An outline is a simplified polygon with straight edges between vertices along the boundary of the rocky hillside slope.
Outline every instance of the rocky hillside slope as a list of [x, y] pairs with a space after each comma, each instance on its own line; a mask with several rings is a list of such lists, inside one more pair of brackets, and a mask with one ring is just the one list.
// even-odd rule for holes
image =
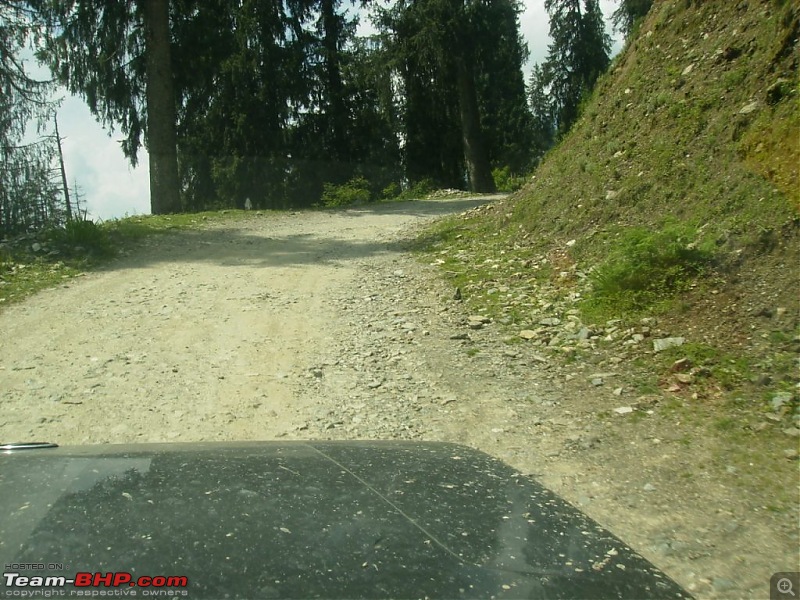
[[[800, 308], [800, 182], [800, 119], [798, 81], [800, 6], [785, 0], [696, 1], [664, 0], [656, 4], [583, 108], [582, 116], [562, 142], [549, 153], [526, 187], [492, 209], [440, 228], [427, 239], [435, 252], [454, 242], [453, 251], [440, 260], [468, 300], [503, 314], [510, 324], [524, 328], [532, 318], [517, 306], [486, 295], [500, 283], [509, 289], [549, 285], [587, 325], [620, 319], [623, 324], [657, 316], [664, 332], [687, 340], [686, 354], [700, 374], [713, 374], [707, 387], [724, 395], [745, 395], [768, 402], [778, 393], [797, 397]], [[458, 249], [477, 255], [508, 257], [496, 268], [466, 267], [454, 256]]]
[[[661, 306], [669, 326], [719, 350], [751, 357], [746, 371], [763, 371], [743, 374], [763, 382], [774, 378], [770, 359], [784, 350], [797, 350], [800, 279], [800, 179], [800, 97], [798, 83], [800, 5], [786, 0], [697, 1], [670, 0], [656, 2], [650, 14], [602, 81], [574, 129], [548, 157], [528, 187], [514, 197], [500, 213], [499, 229], [514, 232], [514, 241], [562, 255], [562, 260], [588, 270], [630, 252], [635, 244], [628, 232], [637, 226], [651, 232], [670, 230], [676, 233], [651, 240], [655, 245], [676, 241], [688, 247], [704, 249], [703, 277], [693, 278], [701, 269], [683, 269], [674, 291], [682, 292], [672, 306]], [[627, 302], [599, 312], [606, 317], [630, 317]]]
[[706, 236], [733, 236], [717, 240], [737, 249], [759, 244], [796, 220], [800, 194], [798, 186], [798, 115], [797, 48], [800, 12], [795, 2], [771, 0], [703, 1], [668, 0], [656, 3], [644, 23], [601, 82], [577, 125], [537, 172], [535, 182], [515, 198], [513, 222], [523, 223], [526, 230], [551, 239], [555, 236], [586, 238], [614, 225], [659, 225], [667, 215], [708, 227]]

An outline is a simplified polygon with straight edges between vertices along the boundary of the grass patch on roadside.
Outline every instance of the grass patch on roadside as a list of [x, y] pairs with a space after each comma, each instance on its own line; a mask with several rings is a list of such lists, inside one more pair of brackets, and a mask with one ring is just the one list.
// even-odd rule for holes
[[551, 267], [537, 255], [531, 247], [516, 245], [508, 231], [498, 231], [487, 219], [478, 216], [455, 216], [442, 219], [427, 228], [411, 247], [421, 260], [436, 265], [454, 289], [458, 288], [462, 299], [470, 310], [478, 311], [505, 324], [518, 323], [529, 317], [530, 309], [527, 300], [537, 282], [548, 281], [553, 273]]
[[661, 367], [665, 372], [676, 360], [688, 359], [694, 371], [702, 375], [707, 382], [725, 391], [732, 391], [740, 388], [748, 383], [754, 376], [754, 370], [751, 358], [722, 351], [708, 344], [689, 342], [679, 347], [667, 349], [660, 356]]
[[197, 229], [205, 225], [223, 221], [229, 221], [233, 222], [247, 219], [256, 214], [263, 214], [263, 211], [251, 211], [227, 209], [218, 211], [209, 211], [197, 213], [184, 213], [168, 215], [147, 215], [131, 216], [102, 222], [99, 226], [115, 241], [117, 246], [123, 246], [127, 243], [151, 236], [190, 229]]
[[62, 260], [51, 262], [41, 258], [36, 258], [26, 262], [20, 262], [13, 258], [0, 260], [0, 311], [5, 306], [22, 300], [43, 289], [54, 287], [85, 272], [86, 266], [84, 261]]
[[249, 218], [255, 213], [238, 210], [223, 210], [210, 212], [168, 215], [144, 216], [134, 216], [102, 222], [95, 222], [88, 220], [74, 220], [61, 227], [5, 238], [0, 241], [0, 311], [5, 306], [22, 300], [44, 289], [54, 287], [82, 274], [107, 264], [122, 252], [131, 251], [148, 237], [190, 229], [197, 229], [209, 224], [222, 221], [237, 221]]
[[660, 229], [633, 227], [617, 232], [608, 246], [606, 257], [591, 274], [591, 292], [580, 305], [584, 313], [592, 319], [601, 321], [613, 318], [633, 317], [652, 311], [660, 305], [667, 305], [680, 293], [688, 290], [692, 282], [701, 275], [714, 261], [715, 249], [713, 244], [699, 239], [697, 229], [670, 221]]

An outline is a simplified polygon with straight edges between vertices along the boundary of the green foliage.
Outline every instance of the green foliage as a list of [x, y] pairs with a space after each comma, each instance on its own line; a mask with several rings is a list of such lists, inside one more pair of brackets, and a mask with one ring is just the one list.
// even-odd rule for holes
[[[55, 107], [50, 98], [54, 86], [47, 82], [35, 81], [26, 73], [21, 55], [31, 41], [41, 34], [41, 24], [30, 17], [30, 8], [23, 2], [0, 2], [0, 212], [0, 233], [8, 234], [36, 229], [59, 222], [62, 205], [58, 186], [53, 183], [52, 170], [56, 146], [50, 136], [42, 136], [45, 123], [49, 120]], [[26, 128], [35, 122], [41, 138], [37, 142], [25, 140]]]
[[108, 228], [89, 219], [70, 219], [62, 226], [47, 229], [40, 234], [40, 238], [44, 244], [57, 249], [57, 255], [88, 260], [98, 258], [112, 256], [115, 252], [114, 245], [109, 234]]
[[382, 190], [381, 194], [381, 198], [385, 200], [391, 200], [399, 197], [402, 193], [402, 189], [400, 185], [396, 182], [391, 182]]
[[38, 18], [46, 24], [48, 33], [44, 46], [39, 49], [37, 57], [49, 66], [55, 78], [73, 93], [80, 94], [86, 102], [90, 111], [105, 125], [117, 126], [123, 134], [122, 149], [135, 166], [144, 130], [145, 81], [144, 34], [140, 12], [127, 2], [106, 3], [100, 0], [61, 0], [50, 2], [36, 0], [33, 4], [38, 12]]
[[362, 177], [358, 176], [353, 178], [346, 183], [341, 185], [337, 185], [329, 183], [324, 184], [321, 200], [322, 205], [328, 208], [334, 208], [366, 203], [370, 201], [370, 189], [369, 182]]
[[617, 315], [628, 313], [638, 313], [670, 298], [679, 292], [687, 289], [692, 280], [696, 277], [712, 262], [714, 255], [711, 245], [696, 242], [697, 232], [688, 226], [668, 223], [662, 230], [655, 230], [637, 227], [625, 230], [608, 251], [607, 258], [592, 274], [592, 291], [585, 301], [583, 308], [590, 313]]
[[73, 219], [66, 222], [64, 227], [51, 230], [48, 236], [51, 242], [58, 246], [61, 252], [68, 256], [85, 256], [106, 257], [114, 254], [114, 247], [106, 230], [91, 220], [85, 219]]
[[555, 0], [545, 0], [545, 7], [550, 17], [550, 35], [553, 40], [549, 47], [548, 55], [542, 67], [542, 82], [550, 91], [551, 112], [556, 118], [559, 134], [564, 134], [578, 118], [580, 103], [591, 91], [600, 75], [605, 71], [610, 63], [611, 39], [605, 31], [603, 15], [596, 0]]
[[398, 198], [404, 200], [418, 200], [426, 197], [434, 191], [437, 187], [432, 180], [428, 178], [424, 178], [411, 184], [411, 185], [401, 192]]
[[513, 192], [523, 187], [527, 180], [527, 178], [523, 176], [519, 176], [512, 174], [509, 166], [495, 168], [492, 173], [496, 187], [499, 192]]

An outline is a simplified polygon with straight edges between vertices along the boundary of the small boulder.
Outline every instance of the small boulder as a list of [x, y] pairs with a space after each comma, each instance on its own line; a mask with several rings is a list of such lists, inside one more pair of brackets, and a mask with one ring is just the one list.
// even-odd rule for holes
[[683, 345], [686, 339], [682, 337], [670, 337], [668, 338], [662, 338], [653, 340], [653, 344], [654, 352], [657, 353], [673, 347], [677, 347]]

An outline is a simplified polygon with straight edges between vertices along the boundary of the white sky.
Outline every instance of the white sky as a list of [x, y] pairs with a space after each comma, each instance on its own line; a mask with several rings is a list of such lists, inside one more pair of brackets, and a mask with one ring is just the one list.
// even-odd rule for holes
[[[149, 200], [148, 159], [145, 149], [140, 150], [139, 166], [133, 170], [123, 155], [118, 140], [122, 136], [117, 132], [109, 134], [96, 122], [81, 99], [64, 93], [66, 97], [58, 113], [60, 133], [64, 140], [63, 146], [67, 175], [70, 187], [77, 181], [90, 215], [95, 218], [107, 219], [137, 214], [149, 214]], [[526, 0], [524, 12], [520, 20], [522, 33], [529, 46], [531, 57], [525, 69], [526, 81], [533, 64], [541, 62], [547, 54], [549, 21], [544, 8], [544, 0]], [[608, 17], [617, 5], [617, 0], [600, 0], [603, 13]], [[614, 52], [619, 50], [619, 42], [615, 42]]]

